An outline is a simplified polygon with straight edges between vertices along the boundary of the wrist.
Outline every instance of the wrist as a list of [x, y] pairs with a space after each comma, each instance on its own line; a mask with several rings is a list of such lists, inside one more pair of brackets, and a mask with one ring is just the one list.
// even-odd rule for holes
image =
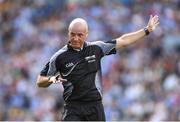
[[150, 34], [150, 30], [149, 32], [148, 27], [145, 27], [144, 30], [146, 36]]
[[48, 79], [48, 81], [51, 81], [51, 78], [54, 76], [49, 76]]

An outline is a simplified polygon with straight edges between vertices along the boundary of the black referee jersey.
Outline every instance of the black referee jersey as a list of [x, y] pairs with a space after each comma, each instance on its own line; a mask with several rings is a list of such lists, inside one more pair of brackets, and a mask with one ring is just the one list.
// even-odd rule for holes
[[40, 75], [45, 76], [51, 76], [55, 75], [59, 72], [61, 74], [62, 78], [67, 79], [67, 82], [62, 82], [64, 89], [63, 97], [66, 102], [75, 101], [97, 101], [102, 99], [101, 88], [101, 71], [100, 60], [103, 56], [113, 54], [117, 53], [116, 52], [115, 46], [116, 44], [116, 40], [112, 40], [112, 41], [105, 42], [101, 41], [91, 42], [84, 42], [84, 44], [82, 50], [77, 51], [68, 45], [66, 45], [58, 51], [52, 56], [50, 60], [44, 67], [40, 74]]

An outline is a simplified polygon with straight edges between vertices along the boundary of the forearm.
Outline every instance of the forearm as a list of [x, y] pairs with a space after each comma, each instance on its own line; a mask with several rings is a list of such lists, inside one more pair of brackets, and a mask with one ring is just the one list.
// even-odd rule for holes
[[139, 40], [146, 35], [147, 35], [151, 32], [154, 31], [154, 30], [157, 26], [159, 24], [159, 20], [157, 15], [154, 16], [150, 15], [150, 18], [148, 23], [145, 29], [146, 30], [142, 29], [138, 30], [138, 31], [126, 34], [125, 34], [122, 36], [116, 39], [117, 43], [116, 41], [116, 49], [118, 49], [122, 47], [126, 46]]
[[126, 46], [139, 40], [145, 36], [146, 35], [144, 29], [141, 29], [135, 32], [130, 33], [122, 35], [122, 36], [116, 39], [117, 43], [116, 45], [116, 49], [118, 49], [122, 47]]
[[50, 83], [48, 77], [39, 75], [37, 79], [37, 82], [36, 83], [38, 87], [47, 87], [51, 85], [52, 83], [51, 81]]

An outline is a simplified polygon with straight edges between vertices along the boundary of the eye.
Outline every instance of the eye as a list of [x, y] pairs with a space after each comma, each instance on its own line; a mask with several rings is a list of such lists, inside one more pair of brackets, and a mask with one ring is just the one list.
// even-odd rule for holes
[[71, 36], [75, 36], [76, 34], [71, 32], [70, 34]]
[[78, 33], [79, 38], [80, 37], [83, 37], [83, 34], [82, 33]]

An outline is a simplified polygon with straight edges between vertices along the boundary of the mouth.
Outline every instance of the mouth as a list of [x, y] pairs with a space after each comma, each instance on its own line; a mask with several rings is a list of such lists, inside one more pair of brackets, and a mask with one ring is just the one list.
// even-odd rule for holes
[[80, 46], [80, 43], [76, 42], [71, 42], [70, 45], [73, 46]]
[[81, 44], [77, 41], [72, 41], [71, 43], [72, 45], [76, 45]]
[[71, 47], [76, 48], [81, 48], [81, 46], [82, 46], [80, 42], [76, 41], [72, 41], [69, 43]]

